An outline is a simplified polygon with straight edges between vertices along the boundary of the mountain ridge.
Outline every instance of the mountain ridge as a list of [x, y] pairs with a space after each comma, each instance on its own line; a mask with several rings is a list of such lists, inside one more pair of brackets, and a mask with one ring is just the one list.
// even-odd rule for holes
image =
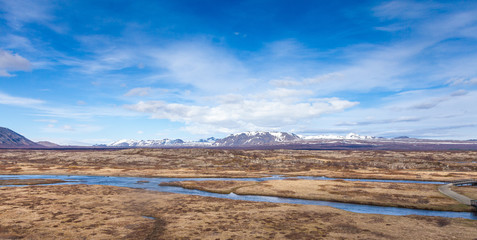
[[0, 127], [0, 148], [38, 148], [45, 147], [32, 141], [12, 130], [4, 127]]
[[240, 133], [232, 134], [227, 137], [220, 139], [215, 142], [215, 145], [222, 146], [232, 147], [233, 146], [245, 146], [264, 145], [280, 143], [297, 141], [301, 139], [298, 135], [292, 133], [282, 132], [244, 132]]
[[403, 136], [395, 138], [386, 138], [370, 136], [362, 136], [354, 133], [350, 133], [344, 136], [336, 135], [327, 135], [305, 136], [284, 132], [246, 132], [231, 134], [229, 136], [219, 139], [212, 137], [195, 141], [184, 141], [180, 139], [140, 140], [132, 140], [124, 139], [108, 144], [103, 144], [88, 146], [61, 146], [45, 141], [36, 143], [13, 131], [7, 128], [0, 127], [0, 148], [60, 148], [64, 149], [68, 148], [79, 149], [89, 148], [93, 149], [112, 148], [207, 148], [232, 148], [255, 149], [291, 149], [314, 150], [470, 150], [474, 151], [477, 150], [477, 141], [465, 140], [442, 140], [420, 139]]
[[203, 146], [218, 147], [264, 146], [277, 144], [298, 143], [316, 140], [366, 140], [377, 139], [377, 137], [369, 136], [362, 136], [354, 133], [350, 133], [345, 136], [333, 135], [301, 136], [293, 133], [283, 132], [253, 131], [235, 133], [221, 139], [213, 137], [196, 141], [184, 141], [181, 139], [169, 139], [167, 138], [159, 140], [142, 140], [124, 139], [113, 142], [103, 146], [110, 147], [152, 147], [177, 146], [192, 147], [196, 146], [199, 147]]

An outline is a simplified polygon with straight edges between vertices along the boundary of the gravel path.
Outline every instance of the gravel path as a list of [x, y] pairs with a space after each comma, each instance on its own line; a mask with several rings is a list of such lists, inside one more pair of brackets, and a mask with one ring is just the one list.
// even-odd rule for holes
[[458, 201], [463, 204], [471, 206], [471, 201], [472, 199], [468, 197], [457, 193], [451, 190], [451, 187], [455, 184], [450, 183], [450, 184], [443, 185], [438, 187], [438, 190], [442, 193]]

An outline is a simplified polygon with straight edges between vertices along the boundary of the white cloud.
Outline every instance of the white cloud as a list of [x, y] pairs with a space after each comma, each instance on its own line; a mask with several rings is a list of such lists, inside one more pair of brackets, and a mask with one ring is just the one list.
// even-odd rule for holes
[[38, 106], [44, 103], [44, 101], [30, 98], [27, 98], [17, 97], [6, 94], [0, 92], [0, 104], [16, 106], [29, 107], [33, 107]]
[[55, 124], [48, 124], [47, 126], [43, 127], [42, 131], [50, 133], [66, 133], [70, 134], [74, 133], [77, 134], [88, 133], [97, 132], [103, 129], [102, 127], [93, 125], [83, 124], [73, 124], [75, 125], [66, 124], [59, 126]]
[[12, 54], [9, 52], [0, 49], [0, 76], [4, 76], [8, 77], [13, 76], [7, 71], [27, 71], [31, 70], [31, 64], [28, 60], [17, 54]]
[[274, 89], [268, 90], [263, 93], [259, 94], [261, 98], [266, 98], [275, 99], [281, 101], [291, 100], [298, 101], [302, 99], [304, 99], [308, 96], [313, 95], [314, 92], [311, 90], [305, 90], [307, 89], [302, 90], [283, 88], [278, 88]]
[[230, 133], [231, 130], [238, 131], [275, 128], [295, 125], [307, 120], [317, 118], [322, 114], [338, 112], [354, 106], [358, 103], [334, 98], [310, 99], [305, 102], [283, 101], [268, 99], [248, 98], [250, 99], [242, 99], [234, 102], [228, 101], [224, 101], [220, 104], [213, 106], [204, 106], [169, 103], [158, 101], [140, 102], [136, 104], [124, 106], [131, 110], [151, 114], [152, 118], [165, 119], [186, 123], [189, 130], [199, 127], [205, 130], [213, 132], [227, 131]]
[[339, 81], [343, 81], [345, 77], [344, 73], [340, 72], [331, 72], [333, 73], [329, 73], [306, 78], [304, 78], [301, 80], [297, 80], [290, 78], [289, 77], [284, 79], [272, 80], [268, 83], [272, 85], [272, 86], [283, 87], [306, 87], [320, 84], [328, 82]]

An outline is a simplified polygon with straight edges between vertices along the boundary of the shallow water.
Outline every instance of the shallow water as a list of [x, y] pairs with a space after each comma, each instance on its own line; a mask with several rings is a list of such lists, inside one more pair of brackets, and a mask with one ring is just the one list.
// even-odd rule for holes
[[[285, 179], [288, 177], [276, 176], [260, 178], [153, 178], [131, 177], [97, 176], [37, 175], [0, 175], [0, 179], [31, 179], [40, 178], [59, 179], [70, 182], [53, 184], [54, 185], [80, 184], [103, 185], [136, 188], [158, 191], [221, 198], [262, 202], [285, 203], [329, 206], [352, 212], [391, 215], [409, 215], [413, 214], [418, 215], [452, 217], [456, 217], [477, 220], [477, 214], [473, 212], [460, 212], [440, 211], [422, 210], [403, 208], [343, 203], [336, 202], [309, 200], [265, 196], [226, 194], [210, 193], [205, 191], [185, 189], [180, 187], [162, 186], [157, 185], [163, 182], [194, 180], [192, 181], [217, 180], [261, 181]], [[441, 182], [415, 181], [393, 180], [355, 179], [342, 179], [348, 181], [388, 182], [407, 183], [442, 184]], [[334, 178], [301, 176], [295, 178], [318, 180], [334, 180]]]

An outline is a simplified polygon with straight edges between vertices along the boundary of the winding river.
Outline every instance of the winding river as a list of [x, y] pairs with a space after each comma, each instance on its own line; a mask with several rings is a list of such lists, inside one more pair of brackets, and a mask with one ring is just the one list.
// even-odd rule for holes
[[[265, 196], [226, 194], [213, 193], [197, 190], [184, 189], [180, 187], [162, 186], [158, 185], [163, 182], [180, 181], [194, 180], [192, 181], [215, 180], [219, 181], [224, 180], [254, 181], [277, 180], [288, 178], [289, 177], [275, 176], [260, 178], [155, 178], [131, 177], [93, 176], [56, 175], [0, 175], [0, 179], [36, 179], [43, 178], [64, 180], [69, 182], [54, 184], [54, 185], [77, 184], [104, 185], [145, 189], [149, 190], [202, 196], [240, 200], [264, 202], [301, 204], [310, 205], [320, 205], [333, 207], [352, 212], [361, 213], [392, 215], [419, 215], [463, 218], [477, 220], [477, 214], [474, 212], [461, 212], [441, 211], [423, 210], [402, 208], [355, 204], [312, 200], [307, 200], [292, 198], [286, 198]], [[349, 181], [385, 182], [408, 183], [435, 184], [443, 184], [443, 182], [415, 181], [397, 180], [354, 179], [341, 179]], [[335, 180], [335, 178], [298, 176], [301, 179], [324, 180]]]

